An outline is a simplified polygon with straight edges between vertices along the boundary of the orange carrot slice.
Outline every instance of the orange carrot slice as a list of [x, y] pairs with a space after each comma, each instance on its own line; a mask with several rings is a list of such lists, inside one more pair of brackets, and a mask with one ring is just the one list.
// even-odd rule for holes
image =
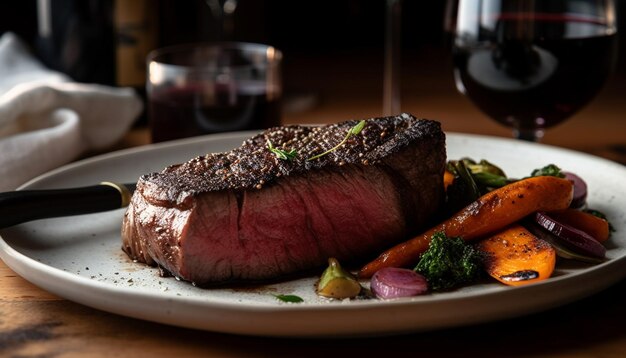
[[556, 260], [556, 253], [554, 248], [548, 243], [538, 238], [520, 225], [515, 224], [477, 243], [476, 248], [485, 255], [485, 268], [488, 274], [497, 280], [507, 285], [514, 286], [524, 285], [544, 280], [550, 277], [554, 271]]

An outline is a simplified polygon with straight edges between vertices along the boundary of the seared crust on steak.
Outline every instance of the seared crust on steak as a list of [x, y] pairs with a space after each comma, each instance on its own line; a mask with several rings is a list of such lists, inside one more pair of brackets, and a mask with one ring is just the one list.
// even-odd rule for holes
[[[339, 148], [317, 159], [311, 158], [337, 145], [356, 124], [356, 120], [321, 127], [290, 126], [272, 128], [245, 141], [240, 147], [224, 153], [207, 154], [141, 177], [123, 223], [123, 248], [132, 259], [151, 264], [158, 264], [178, 277], [201, 284], [226, 281], [268, 279], [323, 265], [330, 255], [344, 260], [362, 258], [393, 244], [425, 223], [438, 208], [443, 196], [442, 179], [445, 162], [445, 137], [437, 121], [419, 120], [408, 114], [393, 117], [368, 119], [364, 128], [359, 134], [352, 136]], [[269, 149], [269, 142], [275, 148], [298, 153], [292, 160], [281, 159]]]

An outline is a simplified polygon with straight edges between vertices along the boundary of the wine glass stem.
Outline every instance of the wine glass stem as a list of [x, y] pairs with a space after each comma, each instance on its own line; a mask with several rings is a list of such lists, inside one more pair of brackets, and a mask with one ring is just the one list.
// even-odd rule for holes
[[401, 62], [400, 59], [401, 53], [400, 42], [401, 0], [386, 0], [386, 18], [385, 41], [384, 75], [383, 90], [383, 116], [397, 115], [400, 111], [400, 77], [399, 75]]
[[533, 142], [539, 142], [543, 136], [544, 132], [542, 129], [514, 129], [513, 133], [516, 138], [522, 140]]

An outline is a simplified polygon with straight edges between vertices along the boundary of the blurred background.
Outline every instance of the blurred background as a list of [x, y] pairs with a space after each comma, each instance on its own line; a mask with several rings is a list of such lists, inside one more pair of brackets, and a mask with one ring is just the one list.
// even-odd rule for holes
[[[246, 0], [241, 1], [184, 0], [25, 0], [0, 3], [0, 32], [13, 31], [28, 43], [40, 59], [50, 67], [69, 73], [75, 80], [134, 87], [140, 92], [144, 92], [145, 72], [145, 54], [153, 48], [191, 42], [226, 40], [267, 43], [281, 49], [284, 54], [284, 123], [326, 123], [382, 115], [382, 100], [385, 18], [385, 0], [343, 0], [326, 1]], [[401, 109], [417, 116], [440, 120], [446, 130], [510, 137], [510, 130], [493, 123], [455, 89], [444, 27], [445, 1], [403, 1], [401, 24]], [[626, 144], [626, 133], [613, 130], [622, 127], [622, 116], [602, 109], [620, 105], [626, 86], [625, 39], [621, 36], [621, 50], [615, 73], [599, 96], [571, 120], [547, 132], [543, 142], [580, 148], [596, 153], [594, 137], [602, 136], [604, 143]], [[596, 129], [579, 138], [560, 139], [567, 134], [567, 127], [574, 128], [589, 120], [597, 121]], [[72, 56], [82, 61], [80, 68], [63, 68], [62, 60]], [[46, 27], [53, 30], [54, 36], [44, 41], [41, 36]], [[47, 13], [51, 22], [43, 25], [38, 14]], [[626, 6], [618, 2], [620, 17], [625, 20]], [[619, 31], [623, 33], [626, 27], [622, 21]], [[141, 125], [145, 119], [139, 118], [137, 124]], [[594, 109], [592, 119], [588, 108]]]

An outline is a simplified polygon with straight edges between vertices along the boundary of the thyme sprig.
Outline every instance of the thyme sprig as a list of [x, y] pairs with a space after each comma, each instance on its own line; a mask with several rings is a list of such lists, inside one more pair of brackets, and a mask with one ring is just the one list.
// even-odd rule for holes
[[267, 140], [268, 148], [272, 153], [273, 153], [280, 159], [284, 160], [288, 160], [288, 161], [293, 159], [297, 156], [297, 152], [296, 150], [292, 148], [291, 150], [287, 151], [279, 148], [275, 148], [269, 139]]
[[307, 159], [307, 161], [311, 161], [312, 160], [317, 159], [334, 151], [341, 147], [349, 138], [360, 133], [366, 125], [366, 121], [365, 120], [361, 120], [355, 125], [349, 129], [346, 135], [341, 142], [332, 148], [320, 154], [318, 154]]

